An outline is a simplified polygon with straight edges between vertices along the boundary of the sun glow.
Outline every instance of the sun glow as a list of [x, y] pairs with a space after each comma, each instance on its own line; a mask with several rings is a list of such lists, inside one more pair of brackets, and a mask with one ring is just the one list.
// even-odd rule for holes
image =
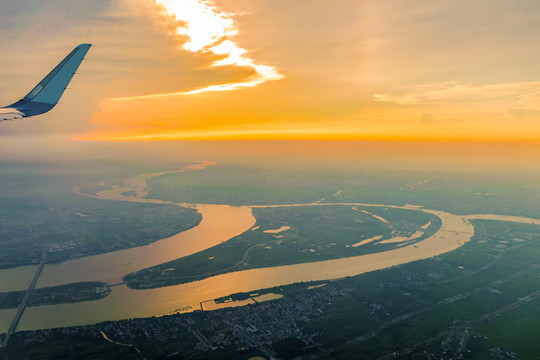
[[238, 33], [232, 17], [236, 14], [223, 12], [209, 0], [155, 0], [158, 4], [163, 6], [166, 10], [178, 20], [182, 21], [183, 25], [177, 28], [177, 33], [189, 39], [184, 43], [183, 48], [194, 53], [210, 55], [220, 55], [222, 59], [214, 61], [212, 67], [227, 66], [247, 67], [254, 70], [254, 75], [243, 81], [231, 83], [213, 85], [185, 92], [162, 93], [138, 96], [117, 98], [113, 100], [129, 100], [158, 97], [197, 94], [207, 92], [226, 91], [254, 87], [267, 81], [278, 80], [284, 77], [275, 67], [258, 64], [252, 59], [248, 57], [248, 51], [238, 46], [232, 39]]
[[[403, 2], [371, 2], [345, 0], [338, 6], [325, 0], [271, 1], [180, 0], [121, 0], [109, 9], [113, 33], [103, 34], [102, 45], [96, 52], [91, 76], [87, 76], [85, 83], [93, 83], [92, 93], [81, 98], [72, 111], [66, 107], [65, 114], [79, 114], [78, 107], [88, 103], [89, 95], [99, 103], [97, 107], [86, 106], [88, 123], [65, 118], [65, 125], [82, 132], [76, 140], [128, 141], [254, 140], [455, 141], [540, 141], [540, 70], [531, 59], [538, 58], [540, 48], [533, 45], [533, 34], [540, 36], [540, 27], [533, 31], [534, 18], [527, 29], [513, 26], [529, 16], [529, 12], [507, 5], [512, 21], [501, 13], [486, 15], [481, 6], [471, 10], [474, 15], [466, 16], [448, 0], [442, 5], [423, 7], [421, 12]], [[469, 35], [480, 28], [486, 29], [478, 39]], [[520, 37], [525, 30], [532, 32], [530, 37]]]
[[156, 0], [157, 3], [165, 7], [169, 13], [173, 15], [179, 20], [185, 22], [185, 27], [178, 27], [177, 32], [181, 35], [186, 35], [190, 39], [182, 46], [186, 49], [193, 52], [204, 51], [209, 51], [209, 46], [213, 46], [217, 43], [237, 34], [232, 17], [233, 14], [228, 14], [221, 11], [209, 1], [201, 0]]

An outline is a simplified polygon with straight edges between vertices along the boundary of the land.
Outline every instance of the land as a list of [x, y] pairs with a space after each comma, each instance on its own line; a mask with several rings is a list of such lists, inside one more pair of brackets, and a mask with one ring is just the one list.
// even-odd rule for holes
[[[428, 259], [339, 280], [296, 284], [207, 300], [217, 306], [234, 305], [250, 299], [251, 305], [208, 311], [200, 311], [141, 319], [133, 319], [69, 328], [14, 332], [7, 348], [0, 350], [0, 359], [50, 359], [65, 358], [88, 359], [147, 358], [224, 359], [256, 356], [286, 358], [296, 357], [338, 359], [356, 358], [377, 359], [530, 359], [540, 353], [536, 339], [540, 326], [536, 320], [540, 315], [540, 228], [536, 225], [487, 220], [473, 220], [475, 235], [472, 240], [454, 251]], [[170, 201], [259, 205], [273, 204], [355, 202], [402, 205], [412, 203], [457, 214], [494, 213], [537, 218], [540, 211], [540, 183], [538, 175], [456, 174], [378, 171], [360, 169], [266, 170], [215, 166], [196, 173], [169, 174], [148, 180], [151, 185], [149, 197]], [[388, 215], [388, 210], [371, 208], [361, 209], [386, 219], [388, 223], [350, 207], [329, 206], [297, 208], [254, 208], [258, 228], [219, 246], [174, 263], [178, 274], [164, 276], [160, 266], [157, 278], [144, 280], [148, 286], [178, 283], [178, 277], [187, 275], [190, 281], [212, 274], [259, 265], [320, 260], [354, 252], [367, 253], [374, 249], [392, 249], [400, 243], [381, 243], [397, 230], [404, 236], [433, 219], [419, 211], [413, 211], [421, 218], [402, 214]], [[41, 245], [48, 242], [40, 236], [65, 225], [66, 233], [55, 233], [54, 237], [75, 236], [79, 221], [92, 217], [104, 223], [125, 211], [122, 223], [127, 227], [148, 218], [146, 225], [134, 229], [133, 239], [122, 245], [129, 247], [152, 238], [168, 224], [152, 224], [152, 216], [160, 219], [181, 208], [170, 205], [115, 202], [80, 196], [65, 190], [78, 183], [83, 193], [93, 195], [117, 183], [110, 181], [95, 185], [103, 176], [102, 169], [86, 177], [51, 174], [45, 179], [29, 178], [27, 169], [17, 169], [0, 176], [0, 200], [10, 208], [2, 214], [2, 231], [26, 231], [15, 247], [20, 247], [21, 264], [39, 262]], [[69, 289], [45, 289], [40, 302], [85, 300], [98, 285], [78, 284]], [[91, 236], [81, 236], [79, 254], [98, 238], [108, 234], [111, 247], [124, 240], [114, 237], [125, 228], [112, 226], [105, 235], [90, 222], [85, 229]], [[110, 178], [120, 178], [161, 169], [116, 169], [113, 165]], [[262, 294], [277, 294], [283, 298], [259, 303], [255, 299]], [[352, 247], [353, 243], [371, 238], [375, 234], [382, 237], [362, 246]], [[57, 221], [58, 227], [43, 227], [37, 220]], [[3, 302], [17, 302], [16, 294], [3, 295]], [[288, 245], [294, 256], [279, 249]], [[268, 233], [284, 226], [291, 227], [280, 232]], [[437, 224], [432, 221], [428, 231], [436, 230]], [[94, 253], [110, 251], [104, 245]], [[40, 217], [28, 217], [29, 209]]]
[[[147, 359], [173, 358], [198, 359], [246, 358], [253, 356], [288, 358], [297, 357], [339, 359], [351, 358], [388, 359], [397, 357], [404, 359], [533, 359], [540, 351], [536, 337], [540, 330], [540, 323], [534, 320], [540, 315], [540, 226], [488, 220], [474, 220], [476, 233], [472, 240], [456, 250], [433, 258], [330, 282], [304, 283], [268, 289], [252, 294], [237, 294], [231, 297], [238, 300], [264, 293], [280, 293], [284, 298], [247, 306], [142, 319], [136, 319], [79, 327], [15, 333], [8, 348], [3, 351], [10, 358], [48, 359], [70, 356], [78, 359], [93, 358], [109, 359], [142, 356]], [[101, 331], [117, 343], [106, 341]]]
[[392, 170], [382, 170], [355, 168], [348, 164], [342, 164], [331, 166], [323, 164], [319, 167], [297, 168], [271, 167], [260, 164], [256, 166], [243, 166], [219, 163], [202, 171], [159, 176], [148, 180], [150, 198], [178, 202], [241, 205], [261, 205], [321, 202], [336, 203], [362, 203], [385, 204], [400, 206], [412, 204], [457, 214], [491, 213], [535, 218], [540, 212], [540, 175], [536, 173], [520, 173], [520, 177], [512, 173], [474, 173]]
[[68, 193], [59, 198], [23, 197], [12, 199], [0, 198], [0, 268], [6, 268], [39, 263], [41, 256], [41, 246], [48, 253], [48, 263], [58, 262], [148, 244], [196, 226], [202, 218], [195, 210], [172, 205], [143, 204], [100, 200]]
[[[100, 282], [82, 282], [80, 283], [73, 283], [59, 286], [34, 289], [31, 293], [29, 297], [27, 306], [36, 306], [85, 301], [98, 300], [108, 295], [110, 291], [109, 287], [106, 283]], [[0, 309], [15, 308], [19, 305], [23, 298], [25, 291], [8, 292], [0, 293]]]
[[[72, 190], [75, 185], [83, 195], [95, 195], [99, 192], [122, 184], [119, 179], [139, 174], [181, 168], [183, 164], [150, 166], [146, 164], [86, 163], [69, 164], [51, 169], [41, 164], [3, 163], [0, 179], [0, 268], [38, 263], [41, 256], [40, 244], [49, 248], [48, 262], [57, 262], [146, 244], [196, 225], [200, 220], [192, 209], [186, 209], [164, 204], [149, 204], [109, 201], [77, 195]], [[220, 164], [198, 171], [166, 174], [148, 179], [150, 198], [176, 202], [242, 205], [259, 205], [305, 203], [359, 202], [402, 206], [409, 203], [457, 214], [490, 213], [534, 217], [540, 212], [540, 176], [533, 174], [525, 174], [519, 177], [502, 174], [461, 174], [334, 168], [296, 169], [238, 166]], [[134, 191], [123, 193], [127, 198], [134, 197]], [[228, 261], [222, 265], [234, 266]]]
[[47, 263], [53, 263], [147, 244], [196, 226], [202, 218], [195, 210], [172, 205], [161, 205], [99, 200], [73, 193], [74, 187], [80, 187], [82, 192], [91, 193], [109, 188], [108, 184], [114, 184], [116, 180], [111, 180], [102, 185], [96, 185], [105, 175], [112, 179], [135, 175], [144, 172], [159, 171], [166, 167], [162, 164], [130, 163], [119, 164], [112, 161], [79, 161], [72, 163], [55, 164], [28, 162], [16, 162], [0, 161], [1, 172], [0, 177], [0, 269], [39, 263], [42, 255], [42, 246], [47, 252]]
[[[252, 229], [224, 243], [186, 257], [135, 272], [124, 277], [124, 281], [129, 287], [138, 289], [158, 287], [190, 282], [229, 272], [255, 268], [293, 264], [343, 258], [390, 250], [405, 244], [409, 245], [422, 240], [436, 232], [440, 227], [440, 219], [423, 211], [388, 208], [337, 205], [332, 206], [277, 207], [254, 208], [253, 213], [257, 221]], [[357, 246], [359, 242], [379, 236], [378, 239], [361, 246]], [[391, 238], [397, 238], [402, 241], [387, 242]], [[410, 241], [404, 241], [411, 236]], [[418, 232], [417, 237], [412, 235]]]

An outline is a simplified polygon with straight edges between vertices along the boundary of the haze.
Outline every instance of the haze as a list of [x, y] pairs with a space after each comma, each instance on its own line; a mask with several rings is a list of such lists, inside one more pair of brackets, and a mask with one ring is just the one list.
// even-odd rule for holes
[[539, 349], [540, 269], [540, 46], [540, 3], [536, 0], [380, 0], [164, 0], [0, 1], [0, 104], [11, 104], [32, 89], [76, 44], [93, 44], [57, 107], [42, 116], [0, 122], [0, 359], [31, 358], [264, 359], [314, 357], [333, 359], [443, 358], [510, 359], [537, 357]]
[[537, 65], [540, 30], [536, 18], [540, 5], [535, 1], [440, 1], [436, 3], [416, 0], [366, 2], [347, 0], [336, 4], [326, 1], [245, 1], [225, 2], [122, 0], [85, 1], [84, 4], [56, 0], [48, 1], [5, 2], [0, 17], [3, 55], [0, 61], [0, 99], [6, 103], [21, 96], [76, 44], [87, 41], [95, 44], [59, 107], [38, 119], [1, 125], [1, 137], [17, 136], [52, 135], [76, 141], [216, 140], [240, 140], [279, 139], [409, 141], [417, 140], [472, 141], [538, 141], [540, 113], [539, 91], [540, 71]]

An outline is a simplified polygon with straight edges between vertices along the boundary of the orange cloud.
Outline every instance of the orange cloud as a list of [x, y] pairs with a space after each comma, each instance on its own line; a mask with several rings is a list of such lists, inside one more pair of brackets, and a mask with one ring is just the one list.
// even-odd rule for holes
[[[540, 72], [535, 60], [540, 56], [540, 47], [535, 46], [540, 30], [531, 13], [510, 3], [501, 3], [498, 11], [476, 2], [465, 10], [448, 0], [420, 7], [412, 0], [381, 2], [340, 1], [339, 6], [325, 0], [198, 1], [194, 0], [89, 0], [84, 2], [84, 12], [67, 0], [55, 0], [54, 4], [45, 2], [30, 13], [15, 3], [0, 15], [4, 27], [6, 54], [0, 60], [0, 95], [9, 101], [14, 94], [23, 94], [74, 44], [87, 41], [96, 44], [61, 105], [52, 112], [32, 122], [1, 124], [1, 134], [30, 133], [80, 134], [77, 139], [100, 139], [134, 141], [188, 139], [434, 139], [439, 140], [540, 139], [537, 113], [531, 110], [539, 109]], [[45, 40], [34, 38], [37, 32], [43, 33]]]
[[373, 96], [376, 101], [396, 103], [401, 105], [422, 104], [458, 100], [471, 102], [480, 99], [495, 99], [503, 97], [512, 96], [519, 98], [521, 103], [536, 101], [540, 98], [540, 92], [529, 94], [522, 94], [540, 88], [540, 81], [525, 82], [505, 83], [482, 85], [477, 85], [462, 83], [455, 81], [447, 81], [442, 83], [413, 86], [384, 94], [374, 94]]
[[177, 30], [177, 34], [188, 39], [182, 46], [186, 50], [202, 55], [208, 55], [218, 59], [211, 63], [211, 67], [230, 66], [244, 67], [252, 70], [253, 74], [241, 81], [211, 85], [188, 91], [161, 93], [116, 98], [113, 100], [133, 100], [156, 97], [198, 94], [208, 92], [226, 91], [254, 87], [268, 81], [279, 80], [284, 77], [275, 67], [259, 64], [248, 56], [248, 51], [238, 46], [233, 40], [238, 31], [234, 22], [234, 14], [224, 12], [209, 0], [155, 0], [166, 9], [168, 13], [180, 21]]

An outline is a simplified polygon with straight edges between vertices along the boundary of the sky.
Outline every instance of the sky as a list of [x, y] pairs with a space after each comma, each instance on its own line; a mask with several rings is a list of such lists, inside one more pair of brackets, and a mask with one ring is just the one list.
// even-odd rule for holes
[[78, 43], [94, 44], [58, 106], [45, 116], [0, 123], [0, 137], [48, 136], [73, 141], [272, 140], [306, 140], [540, 142], [540, 46], [539, 2], [535, 0], [508, 1], [504, 0], [364, 0], [84, 0], [16, 1], [0, 0], [1, 57], [0, 62], [0, 103], [7, 105], [22, 97]]

